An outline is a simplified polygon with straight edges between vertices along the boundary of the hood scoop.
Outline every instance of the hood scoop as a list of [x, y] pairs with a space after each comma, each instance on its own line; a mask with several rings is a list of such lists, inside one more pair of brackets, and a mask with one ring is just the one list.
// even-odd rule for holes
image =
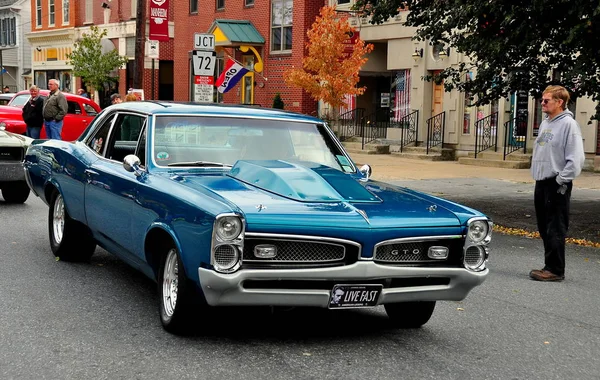
[[379, 198], [370, 192], [349, 175], [332, 168], [312, 162], [272, 160], [260, 161], [240, 160], [235, 164], [227, 175], [254, 187], [291, 199], [304, 202], [338, 202], [342, 201], [353, 202], [382, 202]]

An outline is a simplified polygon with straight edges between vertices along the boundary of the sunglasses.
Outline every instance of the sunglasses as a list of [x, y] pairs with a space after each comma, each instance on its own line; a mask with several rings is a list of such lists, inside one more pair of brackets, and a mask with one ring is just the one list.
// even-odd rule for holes
[[554, 99], [542, 99], [541, 102], [542, 104], [546, 104], [550, 102], [550, 101]]

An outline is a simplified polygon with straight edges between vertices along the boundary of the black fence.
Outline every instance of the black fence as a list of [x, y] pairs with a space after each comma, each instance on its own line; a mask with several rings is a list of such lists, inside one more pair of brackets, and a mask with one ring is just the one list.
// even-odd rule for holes
[[505, 160], [508, 155], [521, 149], [523, 149], [523, 153], [526, 153], [527, 122], [527, 114], [523, 113], [515, 117], [504, 123], [505, 131], [505, 138], [503, 159]]
[[476, 121], [475, 126], [475, 159], [479, 153], [489, 149], [494, 148], [494, 151], [497, 151], [498, 127], [497, 129], [498, 119], [498, 111]]
[[390, 128], [401, 128], [400, 145], [400, 152], [402, 152], [404, 147], [410, 144], [416, 144], [418, 136], [418, 126], [419, 110], [413, 110], [413, 111], [399, 119], [398, 121], [394, 121], [390, 122]]
[[427, 132], [426, 151], [428, 155], [431, 149], [437, 146], [441, 146], [443, 148], [444, 141], [445, 123], [445, 111], [433, 116], [427, 120]]

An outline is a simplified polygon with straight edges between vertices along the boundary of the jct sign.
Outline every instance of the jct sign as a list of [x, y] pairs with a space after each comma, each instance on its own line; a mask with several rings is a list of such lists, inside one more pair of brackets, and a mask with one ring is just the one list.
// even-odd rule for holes
[[169, 0], [152, 0], [149, 2], [150, 6], [150, 15], [149, 38], [150, 40], [163, 41], [169, 41], [168, 24], [168, 20]]

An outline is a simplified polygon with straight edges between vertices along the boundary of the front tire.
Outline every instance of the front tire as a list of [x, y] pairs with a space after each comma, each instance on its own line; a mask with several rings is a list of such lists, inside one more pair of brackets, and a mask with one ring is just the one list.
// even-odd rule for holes
[[398, 328], [418, 328], [427, 323], [432, 315], [437, 301], [422, 301], [420, 302], [409, 302], [385, 304], [384, 306], [387, 314], [392, 324]]
[[62, 195], [57, 190], [52, 196], [49, 210], [48, 219], [49, 237], [51, 249], [54, 255], [58, 258], [65, 261], [88, 261], [94, 253], [96, 247], [96, 243], [87, 227], [80, 223], [70, 218], [66, 209]]
[[194, 287], [195, 285], [186, 277], [184, 267], [177, 249], [174, 245], [168, 245], [160, 263], [158, 281], [159, 305], [159, 311], [161, 322], [164, 328], [171, 333], [180, 334], [185, 333], [191, 326], [191, 320], [198, 311], [199, 301], [199, 296]]
[[30, 193], [30, 189], [26, 182], [22, 181], [20, 182], [15, 182], [2, 188], [2, 195], [4, 199], [7, 203], [23, 203], [27, 200]]

